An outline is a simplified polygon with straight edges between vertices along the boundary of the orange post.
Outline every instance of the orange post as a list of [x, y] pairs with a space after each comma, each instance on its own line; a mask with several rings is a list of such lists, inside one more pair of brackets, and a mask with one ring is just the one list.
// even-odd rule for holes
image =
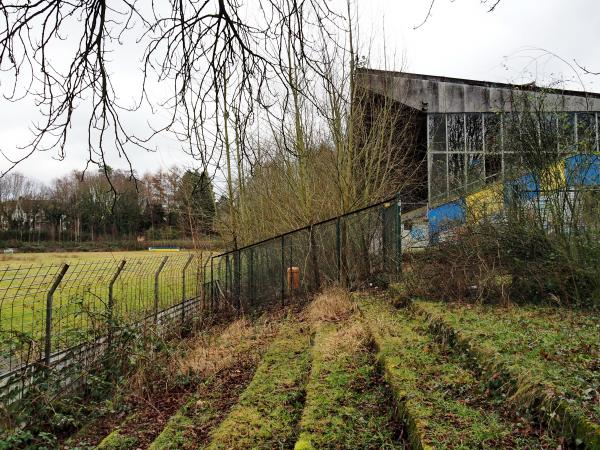
[[288, 290], [290, 291], [298, 289], [300, 285], [300, 271], [299, 267], [288, 267], [287, 272], [287, 280]]

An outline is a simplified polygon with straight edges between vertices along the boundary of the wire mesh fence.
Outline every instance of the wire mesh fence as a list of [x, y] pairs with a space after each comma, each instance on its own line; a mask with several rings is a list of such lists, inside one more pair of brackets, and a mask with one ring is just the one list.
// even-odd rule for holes
[[402, 262], [401, 212], [400, 201], [398, 197], [369, 207], [287, 233], [232, 251], [212, 257], [210, 262], [209, 279], [204, 281], [210, 304], [246, 311], [266, 306], [274, 302], [285, 302], [285, 298], [317, 292], [324, 285], [336, 282], [352, 287], [371, 282], [388, 282], [400, 274]]
[[[51, 374], [55, 379], [66, 384], [92, 368], [110, 349], [114, 338], [132, 326], [143, 329], [156, 330], [167, 324], [180, 323], [209, 314], [257, 311], [316, 291], [336, 281], [352, 288], [369, 283], [386, 283], [398, 276], [402, 268], [402, 212], [399, 196], [387, 201], [238, 249], [205, 259], [189, 254], [81, 262], [72, 264], [8, 267], [0, 269], [0, 400], [9, 403], [19, 399], [29, 387]], [[415, 205], [403, 205], [409, 210]]]
[[23, 395], [29, 385], [50, 372], [58, 379], [73, 377], [73, 372], [66, 369], [76, 367], [82, 370], [91, 366], [103, 354], [113, 337], [126, 327], [144, 324], [154, 327], [173, 320], [183, 323], [202, 308], [201, 282], [203, 265], [199, 256], [192, 254], [183, 254], [161, 257], [132, 258], [119, 261], [108, 259], [67, 264], [32, 266], [9, 266], [0, 270], [0, 398], [8, 404]]

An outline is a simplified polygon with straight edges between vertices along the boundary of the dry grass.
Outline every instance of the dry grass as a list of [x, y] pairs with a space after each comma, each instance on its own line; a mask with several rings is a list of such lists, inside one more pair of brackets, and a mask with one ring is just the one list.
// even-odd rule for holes
[[226, 327], [219, 333], [212, 333], [203, 335], [194, 340], [190, 345], [190, 349], [184, 356], [174, 359], [174, 369], [177, 373], [186, 374], [194, 373], [206, 378], [236, 364], [244, 353], [250, 353], [251, 349], [259, 347], [265, 340], [275, 335], [279, 327], [277, 318], [270, 315], [266, 315], [253, 322], [245, 318], [240, 318]]
[[334, 332], [326, 335], [320, 344], [323, 360], [330, 360], [339, 359], [341, 355], [353, 355], [362, 352], [369, 352], [370, 348], [369, 336], [363, 324], [357, 321], [353, 321], [346, 326], [342, 326]]
[[332, 287], [317, 295], [308, 307], [306, 312], [308, 321], [315, 324], [319, 322], [339, 322], [348, 318], [355, 312], [355, 307], [351, 300], [350, 293], [346, 290], [339, 287]]

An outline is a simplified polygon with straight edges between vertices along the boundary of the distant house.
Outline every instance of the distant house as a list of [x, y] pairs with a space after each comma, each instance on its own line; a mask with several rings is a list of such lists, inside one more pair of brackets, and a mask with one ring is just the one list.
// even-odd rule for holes
[[52, 225], [47, 216], [48, 200], [35, 200], [24, 198], [20, 198], [17, 200], [11, 200], [3, 202], [0, 206], [1, 211], [0, 216], [0, 229], [4, 230], [15, 229], [28, 232], [46, 232], [52, 230]]

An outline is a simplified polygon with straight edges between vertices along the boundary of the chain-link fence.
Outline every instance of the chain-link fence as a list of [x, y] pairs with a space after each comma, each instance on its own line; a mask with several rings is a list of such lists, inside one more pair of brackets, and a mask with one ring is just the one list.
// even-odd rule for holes
[[286, 298], [318, 291], [324, 285], [336, 282], [352, 287], [367, 283], [386, 283], [400, 274], [402, 262], [402, 230], [400, 201], [397, 197], [360, 210], [271, 238], [236, 250], [212, 257], [204, 281], [206, 294], [212, 304], [220, 308], [227, 307], [237, 310], [246, 311], [262, 307], [274, 302], [285, 302]]
[[197, 314], [202, 305], [201, 284], [203, 263], [195, 254], [178, 254], [169, 256], [154, 256], [142, 258], [129, 258], [119, 261], [108, 259], [79, 262], [74, 264], [54, 264], [35, 266], [8, 266], [0, 270], [0, 397], [7, 404], [20, 397], [32, 383], [51, 372], [56, 380], [68, 382], [76, 371], [89, 370], [105, 352], [113, 337], [128, 327], [139, 325], [147, 329], [175, 320], [180, 324]]
[[[402, 269], [403, 233], [408, 247], [412, 242], [403, 225], [400, 201], [397, 197], [381, 203], [216, 256], [204, 259], [192, 254], [130, 258], [120, 261], [106, 259], [67, 264], [20, 267], [10, 266], [0, 269], [0, 400], [9, 403], [19, 398], [34, 384], [52, 374], [55, 380], [65, 385], [94, 367], [111, 347], [113, 339], [133, 326], [143, 330], [165, 329], [156, 326], [184, 322], [188, 319], [229, 312], [240, 313], [255, 311], [317, 291], [327, 284], [338, 282], [352, 288], [371, 283], [383, 285], [398, 276]], [[407, 211], [415, 208], [423, 205], [404, 205]]]

